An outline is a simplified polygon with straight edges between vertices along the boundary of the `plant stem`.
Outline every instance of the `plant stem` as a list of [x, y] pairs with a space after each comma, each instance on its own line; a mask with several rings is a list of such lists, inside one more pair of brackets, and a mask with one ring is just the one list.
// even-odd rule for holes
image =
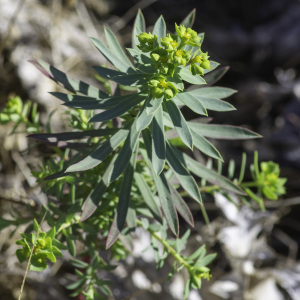
[[[149, 228], [147, 230], [150, 234], [153, 237], [161, 243], [164, 247], [180, 264], [185, 266], [189, 272], [189, 274], [192, 270], [191, 266], [190, 266], [174, 248], [168, 244], [167, 240], [162, 239], [156, 232]], [[141, 222], [142, 221], [138, 220], [137, 221], [138, 226], [143, 227]]]
[[39, 234], [42, 222], [43, 222], [47, 213], [47, 211], [46, 211], [39, 225], [38, 229], [30, 254], [28, 264], [27, 264], [24, 276], [20, 290], [20, 291], [19, 295], [18, 300], [21, 300], [22, 295], [26, 279], [29, 269], [31, 260], [34, 250], [36, 242], [38, 239]]

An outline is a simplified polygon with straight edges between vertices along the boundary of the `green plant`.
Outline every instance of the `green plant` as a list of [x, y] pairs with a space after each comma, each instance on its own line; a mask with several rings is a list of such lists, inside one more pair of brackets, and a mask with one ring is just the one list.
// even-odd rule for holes
[[[224, 99], [236, 92], [228, 88], [205, 86], [224, 74], [223, 68], [217, 69], [218, 63], [210, 60], [208, 54], [201, 51], [204, 34], [198, 34], [191, 28], [194, 17], [194, 10], [178, 27], [175, 23], [176, 34], [167, 34], [163, 16], [157, 20], [152, 33], [147, 33], [142, 12], [137, 14], [132, 37], [133, 48], [127, 49], [133, 61], [127, 57], [113, 33], [105, 28], [107, 46], [97, 39], [91, 38], [94, 45], [116, 69], [99, 66], [93, 68], [107, 88], [106, 92], [80, 81], [74, 80], [61, 71], [41, 60], [31, 62], [43, 73], [71, 93], [52, 92], [52, 95], [63, 101], [65, 106], [71, 108], [69, 114], [71, 131], [60, 133], [35, 133], [28, 137], [53, 145], [54, 154], [32, 173], [41, 182], [46, 179], [43, 186], [46, 194], [56, 198], [58, 205], [49, 202], [48, 207], [31, 212], [38, 221], [44, 218], [51, 229], [46, 233], [39, 229], [37, 222], [33, 222], [35, 233], [22, 234], [23, 239], [16, 242], [23, 247], [16, 252], [21, 263], [28, 259], [32, 270], [41, 270], [47, 268], [47, 259], [53, 262], [61, 255], [60, 249], [67, 248], [71, 255], [79, 258], [70, 261], [77, 269], [78, 281], [67, 286], [74, 291], [72, 295], [84, 294], [87, 299], [102, 299], [111, 294], [108, 280], [99, 278], [97, 270], [112, 270], [115, 266], [101, 258], [99, 251], [110, 248], [111, 261], [125, 258], [130, 251], [131, 233], [139, 226], [149, 233], [157, 265], [160, 269], [169, 255], [173, 255], [174, 263], [169, 277], [185, 268], [189, 275], [183, 297], [187, 298], [191, 288], [201, 289], [201, 279], [209, 279], [211, 275], [208, 265], [214, 258], [216, 254], [206, 254], [205, 244], [191, 254], [184, 251], [191, 231], [187, 231], [180, 237], [178, 213], [192, 228], [194, 224], [193, 216], [183, 197], [187, 196], [197, 202], [207, 225], [209, 221], [200, 192], [212, 194], [217, 190], [229, 195], [233, 193], [243, 199], [248, 195], [263, 206], [263, 195], [272, 200], [284, 193], [284, 180], [279, 178], [279, 169], [272, 163], [262, 163], [260, 172], [254, 163], [254, 183], [243, 183], [243, 175], [245, 171], [245, 158], [242, 163], [239, 179], [234, 179], [232, 166], [228, 178], [213, 170], [212, 164], [202, 165], [194, 159], [190, 150], [195, 147], [205, 155], [222, 163], [221, 154], [207, 138], [220, 139], [245, 139], [261, 137], [248, 129], [227, 125], [209, 124], [208, 110], [224, 112], [236, 109]], [[186, 120], [180, 109], [184, 105], [194, 112], [204, 117], [194, 120]], [[2, 120], [8, 120], [14, 105], [11, 101], [1, 115]], [[118, 85], [113, 96], [107, 81], [115, 81]], [[80, 240], [85, 246], [85, 250], [77, 255], [76, 244]], [[258, 187], [259, 197], [249, 188]], [[79, 260], [87, 255], [90, 263]], [[19, 222], [28, 223], [28, 218], [21, 218]], [[175, 237], [170, 237], [169, 228]], [[162, 253], [157, 245], [162, 244]]]

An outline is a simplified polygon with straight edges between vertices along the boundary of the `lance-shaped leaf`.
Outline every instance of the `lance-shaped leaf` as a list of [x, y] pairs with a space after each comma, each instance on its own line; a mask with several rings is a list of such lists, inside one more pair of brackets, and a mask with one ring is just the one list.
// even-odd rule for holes
[[169, 165], [172, 169], [176, 177], [181, 185], [194, 200], [201, 204], [202, 202], [198, 187], [194, 179], [185, 167], [172, 149], [169, 142], [167, 142], [166, 145], [166, 158]]
[[132, 35], [132, 45], [134, 49], [138, 49], [137, 47], [140, 43], [137, 37], [137, 35], [141, 34], [141, 33], [146, 31], [145, 20], [143, 15], [140, 9], [139, 9], [135, 20]]
[[59, 99], [67, 104], [70, 102], [76, 101], [85, 102], [94, 102], [98, 103], [102, 101], [106, 102], [105, 101], [105, 100], [110, 98], [109, 96], [105, 99], [100, 99], [93, 97], [70, 94], [63, 93], [59, 92], [50, 92], [50, 94]]
[[132, 69], [127, 63], [121, 60], [110, 50], [99, 40], [95, 38], [91, 38], [92, 41], [95, 46], [109, 62], [113, 65], [119, 70], [123, 72], [127, 72], [128, 70]]
[[165, 21], [163, 17], [164, 16], [160, 16], [156, 22], [154, 26], [154, 28], [152, 34], [157, 36], [158, 41], [166, 36], [166, 26]]
[[108, 28], [104, 28], [106, 39], [109, 48], [117, 57], [117, 58], [126, 64], [127, 64], [128, 68], [134, 68], [131, 62], [124, 52], [121, 46], [116, 37]]
[[70, 166], [66, 169], [66, 172], [69, 172], [82, 171], [90, 169], [98, 165], [105, 160], [108, 156], [110, 154], [124, 141], [128, 134], [128, 129], [121, 129], [105, 142], [95, 149], [95, 150], [82, 160]]
[[185, 26], [186, 28], [190, 27], [191, 28], [193, 24], [195, 19], [196, 9], [193, 9], [184, 19], [180, 24]]
[[195, 97], [200, 100], [200, 101], [207, 110], [217, 111], [221, 112], [228, 111], [232, 111], [237, 109], [234, 106], [227, 102], [222, 100], [210, 98], [200, 97]]
[[114, 162], [117, 156], [115, 154], [105, 171], [102, 178], [100, 180], [92, 191], [88, 196], [83, 205], [81, 217], [82, 222], [88, 218], [94, 213], [98, 206], [108, 186], [108, 176], [111, 171]]
[[191, 122], [188, 122], [191, 129], [197, 133], [198, 134], [207, 137], [217, 139], [231, 139], [235, 140], [240, 139], [244, 139], [259, 138], [262, 136], [248, 129], [243, 128], [235, 126], [227, 125], [204, 124], [195, 123]]
[[228, 97], [232, 95], [238, 91], [229, 88], [221, 87], [204, 87], [200, 88], [194, 89], [188, 92], [192, 94], [196, 97], [200, 97], [218, 99], [223, 99]]
[[178, 215], [177, 215], [170, 191], [167, 181], [163, 173], [161, 172], [159, 176], [155, 175], [152, 165], [151, 158], [151, 152], [152, 146], [151, 135], [148, 129], [144, 129], [143, 132], [143, 137], [145, 145], [147, 152], [142, 149], [140, 150], [150, 169], [157, 189], [162, 210], [165, 217], [170, 228], [175, 235], [178, 236], [179, 230]]
[[127, 50], [132, 58], [140, 64], [144, 64], [149, 65], [153, 64], [153, 62], [149, 55], [150, 54], [144, 53], [142, 51], [130, 48], [127, 48]]
[[184, 85], [180, 78], [181, 77], [175, 76], [171, 77], [167, 77], [167, 81], [171, 82], [178, 90], [182, 90], [184, 89]]
[[102, 99], [108, 98], [109, 96], [108, 94], [82, 81], [77, 81], [68, 76], [63, 72], [59, 70], [47, 63], [42, 60], [31, 60], [30, 62], [45, 75], [57, 83], [61, 85], [70, 92], [75, 93], [79, 92], [83, 94], [88, 96], [97, 98]]
[[168, 183], [163, 173], [158, 174], [160, 175], [154, 177], [154, 181], [156, 185], [158, 192], [159, 198], [161, 205], [163, 213], [167, 221], [169, 226], [173, 233], [177, 236], [179, 235], [179, 226], [178, 217], [172, 197], [169, 187]]
[[228, 65], [227, 67], [222, 67], [212, 71], [205, 75], [204, 78], [206, 82], [208, 85], [212, 85], [218, 81], [226, 74], [229, 69]]
[[163, 113], [161, 105], [160, 107], [155, 114], [152, 124], [152, 133], [153, 137], [152, 150], [152, 162], [154, 171], [157, 175], [161, 173], [164, 167], [165, 163], [166, 149], [166, 145], [164, 132]]
[[148, 185], [145, 180], [143, 175], [135, 171], [134, 178], [138, 188], [141, 193], [143, 199], [152, 212], [156, 217], [160, 217], [162, 215], [159, 207], [158, 207], [153, 195]]
[[136, 128], [137, 126], [137, 131], [141, 131], [142, 130], [149, 126], [152, 121], [154, 114], [147, 114], [146, 109], [147, 104], [149, 101], [149, 97], [145, 102], [137, 117]]
[[109, 80], [112, 80], [113, 77], [121, 75], [125, 75], [127, 73], [117, 71], [112, 69], [99, 66], [93, 66], [93, 69], [102, 77]]
[[120, 151], [109, 176], [109, 183], [113, 182], [115, 180], [123, 173], [127, 166], [131, 158], [133, 152], [136, 146], [140, 133], [141, 132], [136, 130], [136, 121], [134, 121], [132, 125], [128, 135], [121, 150]]
[[205, 138], [194, 131], [192, 130], [194, 145], [197, 148], [202, 152], [207, 155], [213, 158], [223, 161], [221, 154], [219, 152], [212, 143], [211, 143]]
[[195, 97], [190, 93], [186, 92], [182, 92], [184, 93], [179, 93], [174, 97], [182, 102], [188, 107], [195, 112], [202, 115], [207, 115], [207, 112], [200, 100]]
[[169, 185], [169, 186], [174, 204], [175, 204], [175, 207], [179, 214], [183, 217], [185, 221], [193, 227], [194, 227], [194, 220], [191, 212], [188, 206], [174, 187], [170, 184]]
[[202, 84], [206, 84], [206, 81], [199, 75], [193, 75], [188, 68], [180, 68], [179, 75], [181, 79], [189, 83], [194, 84], [200, 85]]
[[147, 101], [146, 112], [148, 114], [152, 114], [156, 112], [157, 110], [161, 105], [163, 101], [164, 97], [158, 98], [152, 98], [150, 94], [149, 99], [148, 103]]
[[[70, 100], [71, 98], [72, 100], [73, 101], [66, 102], [64, 105], [69, 107], [83, 109], [83, 110], [100, 109], [110, 109], [116, 106], [120, 106], [122, 102], [132, 99], [135, 99], [137, 94], [129, 94], [127, 95], [111, 97], [101, 100], [90, 98], [80, 96], [76, 96], [68, 95]], [[51, 93], [56, 96], [61, 97], [60, 93]]]
[[115, 128], [106, 128], [104, 129], [90, 130], [77, 132], [73, 132], [53, 133], [49, 133], [31, 134], [27, 136], [27, 137], [35, 139], [40, 141], [49, 142], [67, 141], [70, 140], [81, 139], [91, 137], [98, 137], [110, 135], [115, 133], [119, 130]]
[[110, 120], [119, 116], [120, 116], [125, 113], [130, 109], [144, 100], [148, 96], [141, 94], [134, 94], [134, 96], [127, 100], [114, 107], [110, 109], [95, 115], [91, 118], [89, 122], [101, 122], [105, 121]]
[[183, 143], [187, 145], [191, 150], [193, 146], [193, 139], [189, 127], [177, 105], [171, 100], [165, 102], [165, 105], [168, 111], [169, 115], [176, 130]]
[[116, 76], [111, 79], [119, 84], [127, 86], [140, 86], [146, 83], [147, 83], [151, 76], [149, 73], [149, 75], [142, 73], [135, 72], [134, 74], [129, 74]]
[[244, 192], [237, 186], [230, 181], [230, 180], [216, 172], [210, 169], [196, 161], [192, 158], [178, 150], [174, 146], [170, 145], [178, 158], [185, 167], [191, 172], [197, 176], [206, 180], [211, 183], [231, 192], [239, 194], [244, 195]]
[[120, 234], [125, 224], [128, 210], [130, 202], [130, 196], [132, 185], [134, 172], [136, 163], [137, 150], [136, 148], [125, 171], [120, 190], [119, 199], [116, 212], [114, 218], [114, 219], [109, 232], [106, 243], [106, 249], [110, 248], [115, 241], [116, 241]]

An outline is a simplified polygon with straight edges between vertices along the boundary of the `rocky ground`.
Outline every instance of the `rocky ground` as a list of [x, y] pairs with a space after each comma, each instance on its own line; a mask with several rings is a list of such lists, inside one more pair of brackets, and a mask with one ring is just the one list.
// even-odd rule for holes
[[[280, 163], [283, 177], [288, 177], [286, 197], [275, 202], [267, 203], [267, 213], [258, 213], [246, 207], [239, 212], [218, 194], [208, 207], [209, 214], [213, 221], [209, 233], [207, 227], [195, 230], [193, 248], [205, 241], [212, 251], [218, 251], [218, 257], [212, 268], [213, 279], [204, 285], [200, 293], [192, 292], [190, 299], [279, 300], [283, 299], [300, 300], [300, 223], [299, 219], [300, 211], [300, 43], [300, 2], [295, 0], [233, 0], [229, 1], [213, 0], [196, 1], [152, 0], [130, 1], [104, 0], [21, 0], [17, 1], [1, 0], [0, 8], [0, 111], [11, 95], [19, 95], [23, 100], [30, 99], [38, 103], [41, 114], [45, 117], [60, 105], [48, 92], [56, 89], [53, 83], [41, 75], [28, 61], [32, 58], [45, 60], [77, 78], [93, 83], [93, 75], [91, 66], [104, 64], [105, 60], [92, 46], [89, 37], [103, 38], [103, 25], [108, 26], [117, 34], [123, 46], [129, 46], [131, 30], [137, 9], [142, 9], [148, 25], [153, 24], [160, 14], [164, 16], [169, 30], [173, 30], [174, 22], [178, 23], [194, 8], [198, 9], [194, 29], [205, 32], [204, 50], [209, 51], [210, 57], [231, 69], [217, 84], [239, 90], [229, 101], [236, 106], [237, 111], [224, 114], [211, 114], [215, 122], [246, 126], [263, 135], [264, 139], [243, 143], [217, 142], [226, 161], [232, 158], [239, 161], [244, 150], [251, 156], [254, 149], [258, 149], [261, 160], [273, 160]], [[120, 266], [110, 279], [114, 281], [114, 299], [182, 299], [183, 280], [178, 274], [170, 284], [163, 282], [168, 269], [163, 269], [161, 273], [156, 273], [151, 254], [139, 255], [148, 238], [137, 232], [134, 256]], [[38, 152], [27, 152], [28, 142], [25, 134], [9, 135], [12, 126], [0, 126], [0, 215], [6, 217], [14, 205], [21, 206], [20, 201], [29, 201], [28, 192], [35, 184], [30, 168], [38, 163]], [[17, 233], [11, 238], [12, 230], [8, 227], [0, 234], [0, 300], [16, 300], [25, 269], [19, 265], [15, 256]], [[62, 262], [42, 274], [30, 273], [24, 293], [23, 299], [70, 299], [64, 286], [73, 279], [66, 263]], [[57, 118], [54, 125], [59, 129], [62, 125]]]

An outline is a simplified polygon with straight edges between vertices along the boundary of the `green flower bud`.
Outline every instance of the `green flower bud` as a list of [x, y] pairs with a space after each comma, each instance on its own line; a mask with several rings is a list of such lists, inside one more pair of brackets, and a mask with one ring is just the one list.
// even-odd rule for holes
[[167, 65], [161, 65], [159, 69], [161, 74], [167, 75], [166, 74], [168, 73], [169, 69]]
[[204, 69], [196, 64], [191, 64], [190, 69], [191, 73], [194, 75], [203, 75]]
[[154, 36], [150, 33], [142, 32], [144, 33], [142, 33], [139, 35], [137, 35], [138, 39], [140, 43], [145, 43], [143, 44], [151, 42], [153, 40]]
[[167, 36], [161, 39], [161, 45], [167, 50], [175, 50], [178, 46], [178, 36], [174, 35], [171, 36], [169, 33]]
[[200, 64], [200, 66], [204, 69], [210, 69], [210, 61], [208, 60], [203, 60]]
[[159, 81], [154, 79], [152, 79], [151, 81], [150, 79], [150, 84], [149, 85], [153, 87], [157, 87], [159, 83]]
[[174, 97], [174, 95], [173, 91], [169, 88], [165, 90], [165, 96], [167, 100], [168, 100]]
[[155, 61], [159, 61], [160, 57], [160, 55], [156, 53], [153, 53], [150, 55], [153, 60]]
[[157, 38], [156, 34], [154, 37], [151, 33], [149, 33], [144, 32], [139, 35], [137, 35], [138, 39], [140, 43], [137, 47], [142, 51], [144, 52], [148, 52], [154, 49], [155, 47], [155, 41]]
[[185, 33], [186, 33], [186, 29], [184, 25], [182, 25], [178, 26], [175, 22], [175, 28], [178, 35], [178, 36], [182, 38]]
[[164, 92], [164, 90], [158, 87], [156, 87], [151, 90], [153, 97], [157, 98], [161, 98], [163, 96]]

